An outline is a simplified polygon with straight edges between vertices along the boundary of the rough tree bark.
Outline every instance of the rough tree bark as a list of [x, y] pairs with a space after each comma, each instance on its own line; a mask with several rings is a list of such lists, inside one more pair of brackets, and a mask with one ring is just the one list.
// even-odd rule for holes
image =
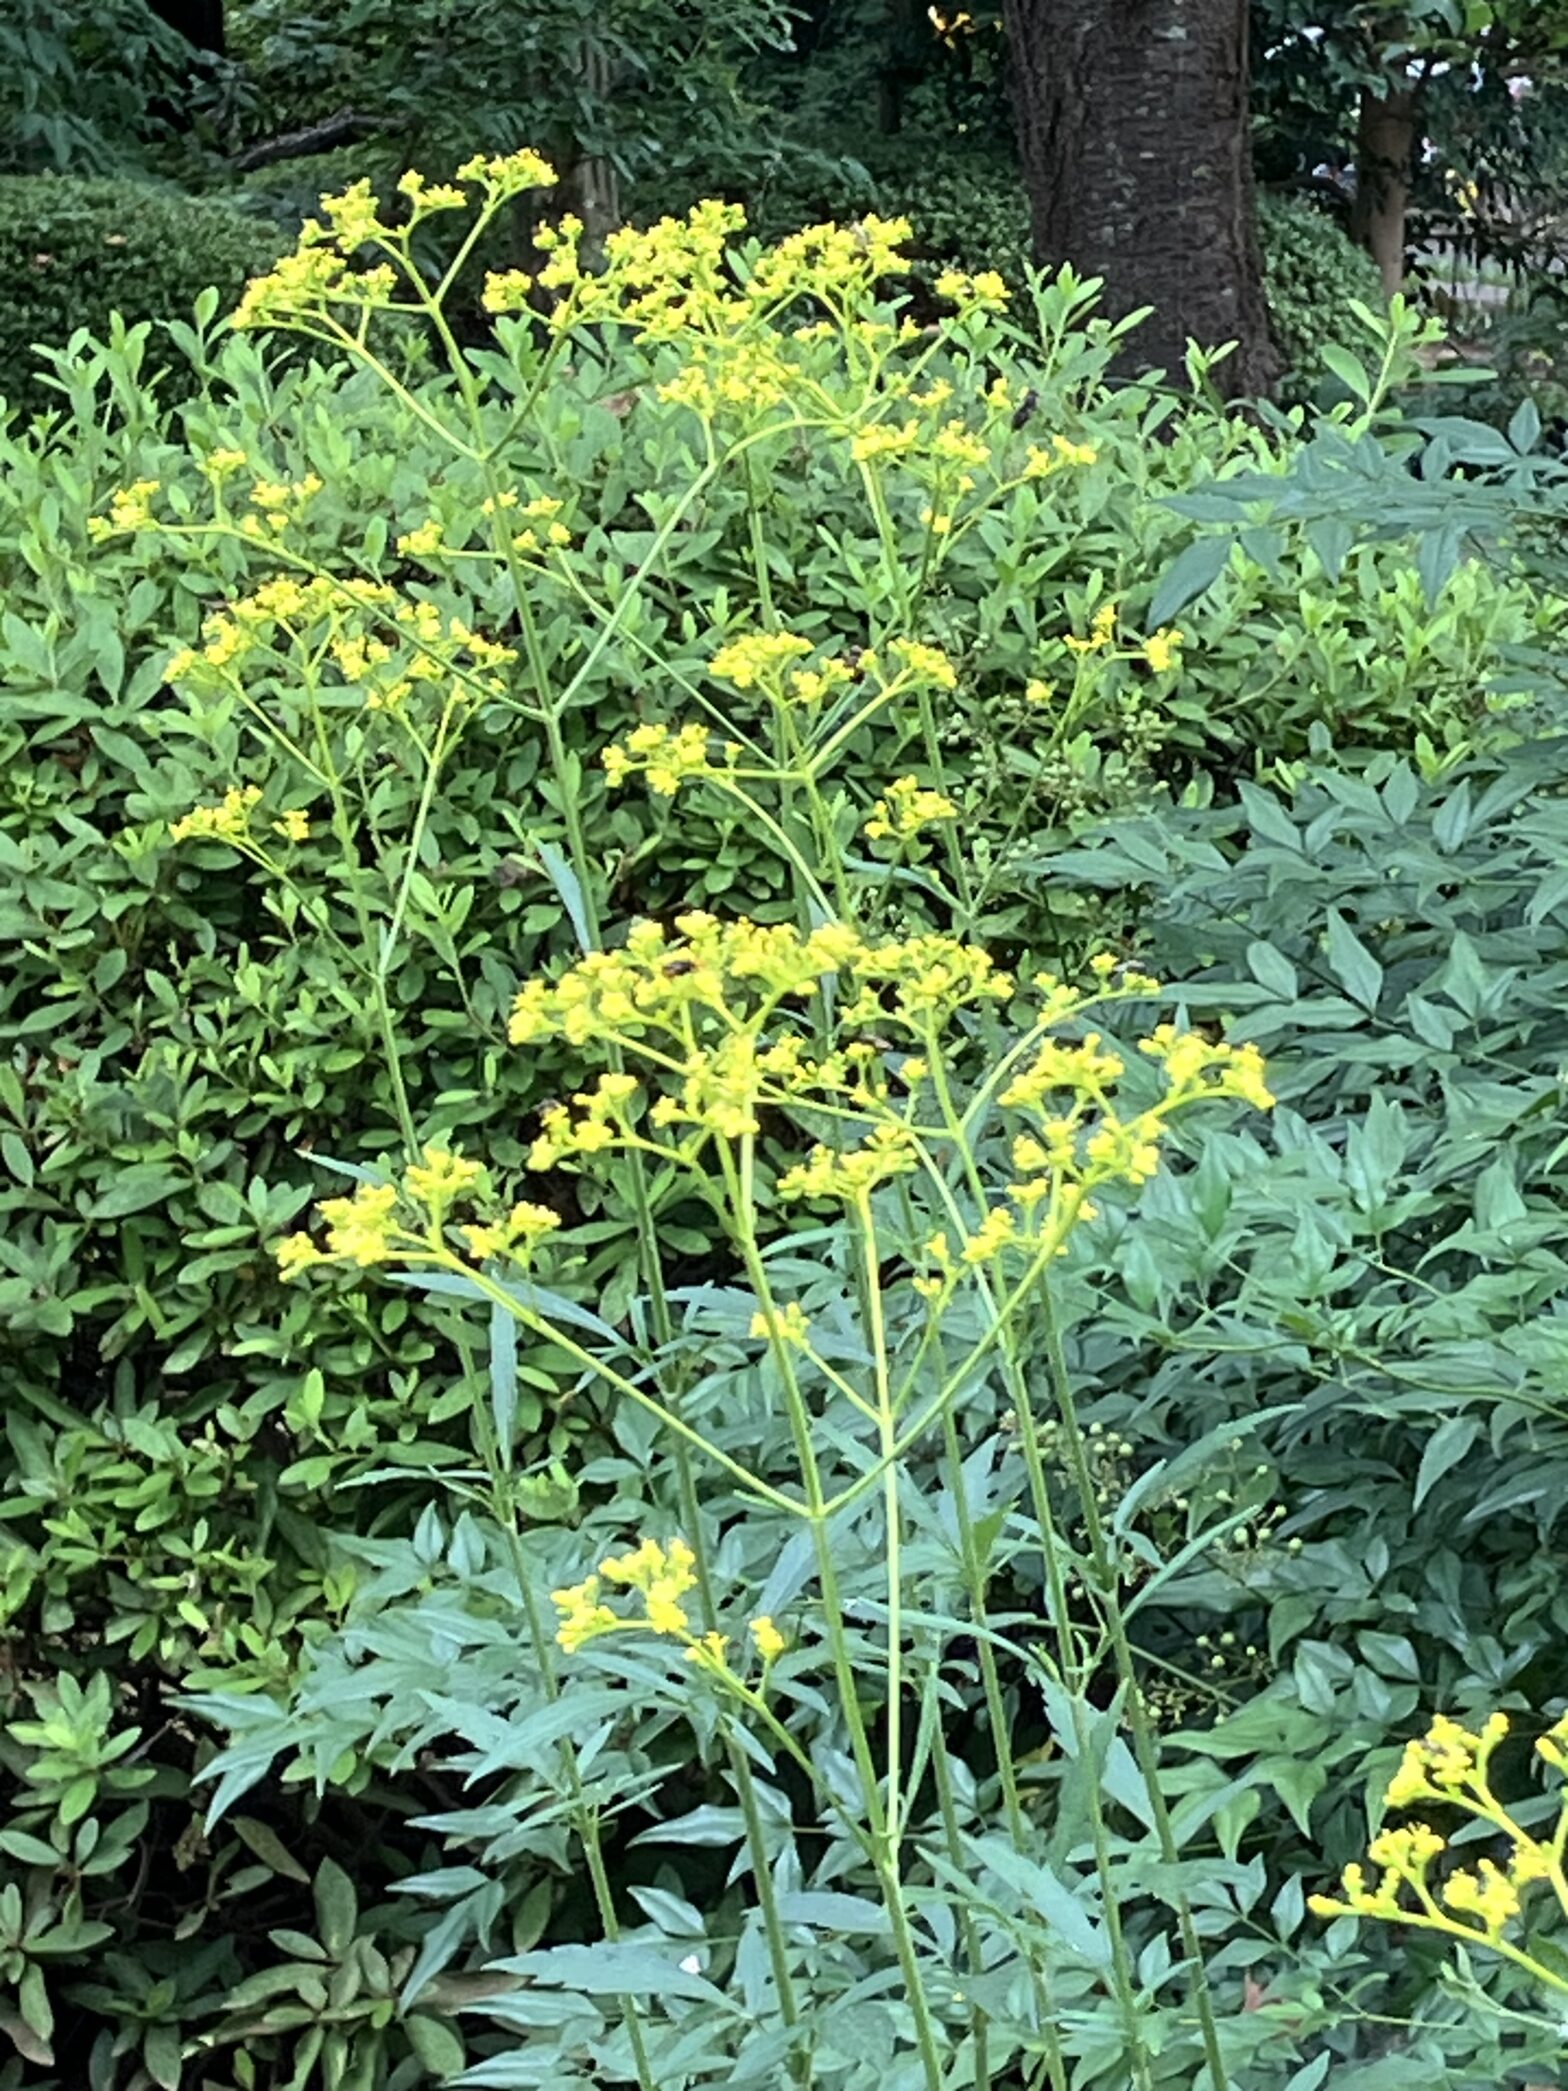
[[1393, 90], [1380, 94], [1370, 88], [1363, 91], [1359, 108], [1357, 172], [1358, 188], [1352, 228], [1380, 267], [1385, 294], [1391, 298], [1401, 290], [1404, 281], [1407, 209], [1417, 130], [1417, 98], [1413, 90]]
[[1038, 264], [1054, 268], [1065, 262], [1106, 280], [1106, 310], [1118, 317], [1147, 304], [1155, 311], [1129, 345], [1127, 365], [1179, 371], [1187, 342], [1239, 344], [1215, 378], [1230, 396], [1264, 394], [1278, 371], [1261, 281], [1248, 127], [1248, 0], [1006, 0], [1016, 110]]

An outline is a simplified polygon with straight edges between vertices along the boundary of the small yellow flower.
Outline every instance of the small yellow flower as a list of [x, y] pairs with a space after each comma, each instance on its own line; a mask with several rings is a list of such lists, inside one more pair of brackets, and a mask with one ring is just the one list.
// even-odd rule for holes
[[287, 1236], [277, 1245], [276, 1256], [281, 1278], [286, 1281], [296, 1276], [302, 1271], [327, 1260], [308, 1232], [300, 1231]]
[[956, 690], [958, 681], [957, 671], [952, 661], [941, 648], [908, 638], [896, 638], [889, 642], [889, 649], [902, 663], [905, 670], [918, 681], [927, 682], [946, 690]]
[[248, 836], [251, 812], [263, 795], [260, 787], [232, 787], [217, 805], [197, 807], [169, 827], [170, 839], [176, 843], [186, 839], [214, 839], [232, 842], [242, 841]]
[[968, 1265], [977, 1266], [992, 1260], [1016, 1237], [1017, 1227], [1015, 1215], [1009, 1208], [1000, 1206], [990, 1210], [975, 1233], [965, 1240], [961, 1259]]
[[1089, 636], [1085, 637], [1069, 634], [1065, 641], [1068, 648], [1075, 653], [1084, 654], [1101, 651], [1114, 643], [1117, 622], [1117, 609], [1113, 603], [1105, 603], [1095, 612]]
[[666, 1545], [647, 1537], [631, 1554], [602, 1561], [599, 1572], [603, 1580], [639, 1593], [643, 1598], [648, 1627], [657, 1634], [680, 1635], [687, 1631], [689, 1622], [680, 1600], [696, 1587], [695, 1556], [687, 1543], [677, 1537]]
[[395, 1184], [360, 1184], [351, 1196], [322, 1202], [319, 1209], [327, 1225], [326, 1242], [329, 1254], [365, 1269], [391, 1260], [398, 1231], [395, 1215], [398, 1193]]
[[729, 642], [719, 650], [710, 664], [710, 672], [715, 679], [726, 681], [739, 690], [776, 684], [779, 672], [791, 661], [811, 653], [812, 645], [808, 639], [788, 632], [750, 634]]
[[788, 1644], [770, 1616], [762, 1615], [750, 1621], [749, 1632], [753, 1643], [765, 1666], [772, 1665], [785, 1651]]
[[421, 1163], [409, 1165], [405, 1175], [405, 1186], [411, 1197], [435, 1213], [443, 1211], [456, 1198], [475, 1188], [484, 1176], [482, 1164], [433, 1145], [426, 1145], [423, 1150]]
[[292, 842], [302, 842], [308, 840], [310, 835], [310, 824], [308, 814], [301, 809], [288, 809], [281, 818], [273, 823], [274, 832], [286, 840]]
[[561, 1616], [556, 1637], [559, 1646], [567, 1653], [573, 1653], [597, 1635], [620, 1628], [624, 1623], [612, 1609], [600, 1601], [601, 1582], [599, 1576], [589, 1576], [583, 1583], [551, 1592], [551, 1601]]
[[399, 555], [423, 559], [429, 557], [442, 549], [444, 540], [444, 526], [440, 519], [432, 517], [412, 531], [402, 535], [395, 541]]
[[791, 1301], [778, 1311], [759, 1310], [752, 1317], [749, 1332], [753, 1338], [763, 1338], [801, 1349], [809, 1348], [809, 1322], [798, 1302]]
[[896, 779], [884, 796], [876, 801], [870, 819], [864, 824], [864, 833], [871, 839], [910, 840], [928, 825], [957, 818], [958, 808], [953, 800], [941, 793], [921, 787], [913, 775]]
[[1499, 1940], [1506, 1925], [1520, 1914], [1521, 1904], [1517, 1884], [1490, 1859], [1482, 1857], [1475, 1872], [1456, 1870], [1442, 1885], [1442, 1901], [1457, 1914], [1475, 1917], [1490, 1941]]
[[1158, 674], [1168, 673], [1177, 661], [1179, 650], [1184, 642], [1184, 633], [1173, 627], [1165, 627], [1146, 638], [1144, 645], [1144, 658], [1151, 669]]
[[487, 272], [481, 299], [483, 309], [491, 314], [500, 315], [525, 310], [535, 285], [534, 276], [522, 270], [511, 270]]

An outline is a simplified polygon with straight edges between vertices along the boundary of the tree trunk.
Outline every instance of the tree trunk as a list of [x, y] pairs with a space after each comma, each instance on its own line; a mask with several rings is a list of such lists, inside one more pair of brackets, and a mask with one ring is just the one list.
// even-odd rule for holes
[[1404, 278], [1407, 208], [1416, 139], [1416, 96], [1409, 88], [1381, 93], [1366, 87], [1359, 106], [1356, 210], [1353, 219], [1354, 230], [1380, 267], [1385, 294], [1391, 298], [1400, 292]]
[[1017, 121], [1031, 207], [1036, 262], [1050, 269], [1065, 263], [1104, 279], [1106, 308], [1116, 318], [1147, 304], [1154, 312], [1129, 345], [1128, 367], [1156, 366], [1179, 374], [1189, 338], [1208, 348], [1234, 340], [1238, 349], [1215, 374], [1229, 396], [1266, 393], [1279, 367], [1269, 332], [1256, 228], [1248, 117], [1248, 0], [1006, 0]]
[[[580, 152], [561, 171], [561, 185], [555, 207], [569, 209], [581, 219], [584, 227], [582, 250], [584, 261], [595, 268], [602, 262], [605, 240], [620, 224], [620, 199], [618, 174], [611, 158]], [[581, 95], [588, 106], [608, 104], [619, 82], [609, 50], [594, 37], [584, 39], [578, 55], [578, 82]]]

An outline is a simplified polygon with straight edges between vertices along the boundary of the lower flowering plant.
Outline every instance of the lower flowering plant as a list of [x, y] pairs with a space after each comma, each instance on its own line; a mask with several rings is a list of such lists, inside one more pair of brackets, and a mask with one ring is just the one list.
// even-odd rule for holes
[[[685, 1705], [698, 1688], [727, 1737], [744, 1803], [752, 1758], [790, 1761], [870, 1870], [903, 1991], [918, 2083], [940, 2091], [954, 2039], [982, 2040], [980, 2004], [939, 1994], [915, 1911], [940, 1860], [916, 1843], [945, 1635], [922, 1614], [911, 1569], [920, 1540], [910, 1462], [934, 1438], [958, 1500], [965, 1494], [963, 1406], [991, 1388], [1010, 1405], [1056, 1645], [1041, 1661], [1058, 1686], [1082, 1682], [1083, 1656], [1038, 1407], [1054, 1397], [1087, 1543], [1084, 1587], [1131, 1723], [1162, 1849], [1176, 1858], [1119, 1595], [1119, 1573], [1055, 1331], [1052, 1272], [1100, 1198], [1155, 1174], [1173, 1121], [1206, 1100], [1270, 1105], [1258, 1051], [1156, 1021], [1126, 1046], [1103, 1030], [1118, 1006], [1158, 997], [1158, 983], [1102, 955], [1079, 986], [1045, 973], [1021, 985], [982, 949], [939, 933], [881, 940], [840, 919], [807, 930], [690, 912], [672, 926], [637, 921], [618, 944], [520, 988], [510, 1023], [519, 1050], [562, 1043], [598, 1073], [543, 1113], [528, 1165], [546, 1192], [509, 1205], [480, 1162], [432, 1145], [417, 1163], [321, 1207], [322, 1230], [289, 1236], [278, 1253], [290, 1276], [339, 1263], [468, 1296], [567, 1360], [605, 1399], [637, 1408], [678, 1453], [684, 1531], [644, 1537], [551, 1593], [557, 1621], [549, 1648], [533, 1614], [541, 1663], [626, 1663], [636, 1642], [677, 1653]], [[572, 1303], [572, 1200], [627, 1163], [683, 1176], [714, 1213], [732, 1265], [729, 1328], [753, 1362], [695, 1386], [679, 1354], [651, 1353]], [[730, 1513], [804, 1531], [816, 1599], [789, 1634], [755, 1603], [727, 1631], [693, 1472], [730, 1489]], [[1015, 1850], [1030, 1839], [996, 1656], [987, 1544], [964, 1511], [955, 1535]], [[1152, 2085], [1152, 2052], [1120, 1932], [1119, 1884], [1103, 1802], [1088, 1799], [1115, 2001], [1133, 2084]], [[783, 2019], [796, 2042], [788, 1925], [769, 1882], [765, 1824], [751, 1805], [747, 1834]], [[845, 1600], [841, 1557], [848, 1529], [862, 1532], [882, 1561], [874, 1631]], [[1223, 2062], [1189, 1906], [1174, 1892], [1202, 2054], [1216, 2082]], [[831, 1706], [851, 1785], [799, 1740], [789, 1716], [802, 1703]], [[1067, 2082], [1044, 1963], [1033, 1965], [1030, 2022], [1053, 2087]], [[832, 1316], [819, 1313], [798, 1247], [830, 1241], [845, 1284]], [[938, 1812], [948, 1854], [964, 1852], [957, 1800], [939, 1777]], [[1088, 1700], [1073, 1695], [1074, 1751], [1093, 1751]], [[965, 1918], [977, 1973], [987, 1951]], [[907, 1727], [912, 1692], [927, 1710]], [[868, 1713], [867, 1674], [883, 1713]]]
[[[1410, 1927], [1499, 1956], [1553, 1996], [1568, 1996], [1568, 1957], [1550, 1933], [1568, 1917], [1568, 1786], [1559, 1783], [1555, 1818], [1543, 1838], [1526, 1824], [1540, 1820], [1539, 1806], [1505, 1802], [1494, 1786], [1493, 1759], [1512, 1729], [1508, 1715], [1495, 1711], [1474, 1731], [1440, 1714], [1423, 1737], [1410, 1741], [1384, 1795], [1385, 1806], [1404, 1812], [1421, 1805], [1463, 1818], [1458, 1831], [1444, 1832], [1422, 1818], [1383, 1828], [1367, 1849], [1376, 1880], [1359, 1861], [1345, 1867], [1338, 1894], [1314, 1894], [1309, 1905], [1319, 1916], [1359, 1918]], [[1568, 1722], [1565, 1717], [1535, 1742], [1535, 1756], [1561, 1780], [1568, 1774]], [[1471, 1864], [1446, 1863], [1479, 1833], [1493, 1846]]]

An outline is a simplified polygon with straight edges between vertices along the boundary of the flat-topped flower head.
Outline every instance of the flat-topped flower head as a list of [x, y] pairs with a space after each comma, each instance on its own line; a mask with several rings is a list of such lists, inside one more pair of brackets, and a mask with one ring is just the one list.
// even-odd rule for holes
[[178, 842], [189, 839], [211, 839], [237, 843], [249, 838], [252, 812], [263, 796], [260, 786], [231, 787], [217, 804], [197, 806], [169, 827], [170, 841]]
[[908, 775], [895, 780], [875, 803], [863, 829], [868, 838], [903, 842], [916, 838], [927, 826], [957, 819], [957, 804], [944, 793], [922, 786], [914, 775]]

